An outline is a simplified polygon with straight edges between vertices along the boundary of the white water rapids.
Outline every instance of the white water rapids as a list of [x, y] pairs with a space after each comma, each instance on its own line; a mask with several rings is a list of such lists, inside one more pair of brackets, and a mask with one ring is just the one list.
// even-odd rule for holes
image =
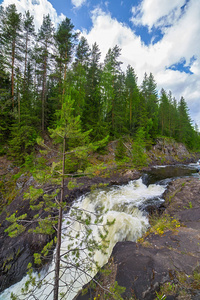
[[[85, 212], [90, 212], [91, 219], [88, 227], [92, 231], [91, 236], [98, 243], [102, 244], [99, 232], [107, 222], [115, 220], [113, 225], [108, 226], [108, 234], [106, 238], [109, 242], [108, 247], [105, 254], [98, 250], [94, 251], [94, 257], [89, 257], [87, 249], [87, 239], [83, 245], [84, 237], [87, 237], [89, 245], [89, 238], [85, 231], [85, 227], [72, 216], [66, 215], [63, 225], [63, 236], [61, 254], [63, 259], [62, 266], [60, 273], [61, 278], [59, 291], [65, 295], [62, 299], [72, 300], [83, 285], [90, 281], [97, 271], [95, 265], [91, 263], [94, 259], [102, 267], [108, 260], [112, 252], [113, 248], [118, 241], [137, 241], [147, 229], [149, 225], [147, 216], [139, 209], [146, 200], [155, 198], [155, 201], [162, 201], [161, 197], [166, 187], [154, 184], [147, 186], [142, 183], [142, 178], [128, 183], [127, 185], [95, 190], [87, 195], [78, 199], [73, 206], [78, 208], [79, 211], [83, 211], [86, 217]], [[22, 297], [18, 299], [30, 299], [51, 300], [53, 297], [52, 289], [53, 291], [54, 262], [52, 262], [48, 269], [42, 271], [41, 276], [45, 277], [46, 283], [41, 288], [34, 291], [34, 296]], [[17, 295], [21, 294], [21, 289], [25, 283], [28, 277], [24, 277], [21, 281], [4, 291], [0, 296], [0, 300], [9, 300], [12, 292]], [[95, 225], [95, 214], [100, 207], [102, 217], [101, 224]], [[80, 258], [78, 253], [74, 255], [67, 254], [68, 249], [76, 248], [80, 247]]]

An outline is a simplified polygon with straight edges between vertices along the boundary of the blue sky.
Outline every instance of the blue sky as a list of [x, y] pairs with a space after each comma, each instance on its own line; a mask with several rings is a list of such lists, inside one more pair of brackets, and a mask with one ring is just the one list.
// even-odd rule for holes
[[28, 8], [35, 18], [36, 28], [39, 28], [42, 22], [43, 15], [49, 13], [55, 26], [66, 17], [70, 18], [76, 29], [80, 31], [87, 39], [90, 46], [96, 41], [101, 51], [103, 60], [108, 50], [117, 44], [122, 48], [120, 60], [123, 62], [122, 69], [125, 71], [128, 64], [133, 66], [138, 77], [138, 84], [141, 83], [145, 72], [149, 73], [152, 72], [158, 85], [158, 91], [163, 87], [167, 91], [171, 91], [178, 101], [182, 95], [187, 102], [192, 120], [197, 123], [200, 130], [200, 0], [109, 0], [105, 1], [89, 0], [0, 0], [3, 5], [16, 4], [18, 10], [23, 13]]

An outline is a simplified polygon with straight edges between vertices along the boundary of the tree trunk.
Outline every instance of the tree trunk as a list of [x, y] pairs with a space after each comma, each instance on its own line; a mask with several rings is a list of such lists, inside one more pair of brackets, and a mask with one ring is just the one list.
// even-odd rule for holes
[[[64, 101], [65, 88], [65, 84], [67, 72], [67, 49], [65, 53], [65, 57], [64, 72], [63, 85], [62, 100], [62, 104]], [[67, 45], [68, 47], [68, 44]]]
[[11, 69], [12, 67], [11, 82], [11, 93], [12, 103], [12, 107], [14, 110], [14, 70], [15, 54], [15, 39], [12, 44], [12, 65]]
[[44, 62], [43, 78], [42, 96], [42, 132], [44, 132], [45, 126], [45, 104], [46, 88], [46, 74], [47, 70], [46, 72], [47, 66], [47, 58], [45, 55]]
[[54, 288], [54, 293], [53, 300], [58, 300], [59, 290], [59, 278], [60, 262], [60, 258], [61, 240], [62, 222], [63, 212], [62, 205], [64, 198], [64, 182], [65, 164], [65, 150], [66, 140], [66, 136], [64, 136], [63, 143], [63, 158], [62, 173], [61, 192], [60, 200], [59, 215], [58, 220], [57, 239], [57, 247], [55, 261], [55, 269]]
[[27, 64], [28, 50], [28, 33], [26, 33], [26, 41], [25, 45], [26, 43], [25, 50], [25, 59], [24, 74], [24, 82], [23, 87], [25, 93], [26, 81], [26, 74]]

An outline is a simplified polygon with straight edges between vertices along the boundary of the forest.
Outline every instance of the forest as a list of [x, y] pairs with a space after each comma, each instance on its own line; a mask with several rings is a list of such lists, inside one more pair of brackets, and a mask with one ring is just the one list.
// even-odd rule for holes
[[[103, 207], [97, 206], [94, 214], [77, 206], [71, 207], [71, 201], [66, 193], [84, 185], [93, 175], [100, 176], [102, 169], [106, 170], [104, 176], [105, 182], [91, 181], [90, 190], [107, 186], [106, 180], [109, 176], [109, 163], [95, 157], [90, 154], [104, 149], [108, 142], [118, 142], [114, 153], [115, 167], [122, 167], [131, 160], [131, 168], [147, 166], [147, 157], [145, 151], [155, 144], [157, 138], [164, 138], [185, 144], [192, 153], [200, 150], [200, 135], [197, 125], [193, 125], [186, 100], [182, 97], [178, 100], [173, 97], [172, 92], [164, 89], [158, 90], [154, 75], [145, 73], [141, 85], [138, 84], [138, 78], [133, 66], [128, 65], [126, 71], [122, 71], [121, 50], [117, 45], [108, 50], [103, 62], [99, 47], [96, 42], [90, 47], [86, 39], [75, 30], [71, 20], [67, 17], [55, 28], [49, 15], [44, 16], [42, 24], [37, 33], [34, 24], [34, 18], [28, 10], [24, 15], [18, 12], [15, 5], [11, 4], [7, 7], [0, 6], [0, 156], [5, 156], [15, 164], [8, 166], [0, 184], [0, 212], [2, 245], [6, 244], [5, 232], [10, 237], [15, 238], [20, 235], [22, 239], [33, 242], [34, 247], [30, 246], [34, 259], [30, 258], [27, 265], [29, 278], [21, 292], [27, 294], [32, 283], [31, 292], [35, 299], [43, 299], [35, 296], [35, 289], [49, 283], [39, 277], [38, 283], [32, 273], [34, 268], [39, 269], [52, 259], [53, 251], [56, 245], [54, 282], [50, 281], [51, 289], [49, 295], [53, 292], [53, 299], [58, 300], [60, 294], [63, 300], [67, 292], [62, 290], [64, 280], [58, 271], [71, 272], [72, 266], [86, 274], [95, 266], [98, 271], [101, 266], [93, 259], [95, 251], [100, 251], [105, 254], [109, 246], [108, 239], [109, 227], [115, 223], [115, 218], [102, 223]], [[2, 266], [5, 282], [17, 263], [17, 273], [21, 266], [15, 256], [7, 259], [7, 252], [12, 250], [10, 246], [5, 248]], [[62, 239], [62, 226], [63, 214], [70, 211], [66, 226], [69, 230], [66, 234], [70, 241], [63, 255], [61, 251]], [[114, 289], [104, 291], [118, 296], [123, 292], [115, 282]], [[97, 241], [90, 225], [100, 227], [98, 234], [101, 238], [101, 242]], [[73, 227], [73, 220], [85, 227], [78, 232]], [[83, 261], [80, 255], [86, 250], [90, 263]], [[41, 235], [38, 239], [28, 239], [26, 234]], [[21, 244], [15, 255], [21, 258]], [[73, 286], [71, 279], [66, 279], [65, 285]], [[11, 299], [19, 299], [15, 295], [11, 295]], [[126, 156], [127, 148], [131, 157]], [[22, 279], [24, 270], [20, 270]]]
[[68, 125], [76, 129], [76, 133], [68, 144], [68, 148], [76, 146], [87, 139], [90, 143], [94, 143], [105, 138], [112, 140], [120, 140], [127, 136], [133, 139], [140, 135], [145, 142], [151, 143], [158, 137], [169, 137], [185, 144], [190, 150], [195, 151], [200, 148], [200, 136], [197, 126], [192, 124], [186, 100], [182, 97], [178, 100], [174, 98], [171, 91], [162, 90], [158, 91], [156, 82], [152, 73], [145, 73], [140, 87], [137, 82], [137, 75], [132, 66], [128, 65], [125, 73], [121, 68], [120, 54], [121, 50], [117, 45], [108, 51], [102, 64], [100, 48], [95, 42], [90, 49], [86, 39], [75, 31], [70, 19], [66, 18], [55, 28], [49, 15], [44, 16], [42, 25], [36, 33], [34, 26], [34, 19], [28, 11], [23, 15], [17, 11], [16, 6], [12, 4], [5, 8], [0, 5], [0, 155], [7, 154], [19, 164], [23, 164], [26, 159], [30, 159], [38, 137], [50, 134], [51, 130], [55, 130]]

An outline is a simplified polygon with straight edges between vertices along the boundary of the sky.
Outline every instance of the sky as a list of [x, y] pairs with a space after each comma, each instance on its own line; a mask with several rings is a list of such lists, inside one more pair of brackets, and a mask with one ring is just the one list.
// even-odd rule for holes
[[110, 0], [106, 1], [88, 0], [0, 0], [0, 4], [5, 6], [15, 3], [18, 11], [24, 13], [27, 9], [34, 15], [36, 30], [40, 27], [44, 15], [50, 14], [52, 20], [56, 26], [66, 17], [70, 18], [76, 30], [80, 31], [83, 36], [85, 36], [90, 46], [96, 42], [101, 50], [103, 60], [109, 48], [113, 48], [117, 44], [121, 49], [121, 55], [120, 59], [123, 63], [122, 68], [124, 72], [129, 63], [134, 69], [138, 77], [138, 84], [140, 85], [144, 77], [145, 72], [148, 74], [152, 72], [157, 83], [158, 91], [163, 87], [167, 92], [171, 91], [173, 96], [179, 101], [182, 95], [187, 103], [192, 121], [197, 124], [200, 130], [200, 0]]

